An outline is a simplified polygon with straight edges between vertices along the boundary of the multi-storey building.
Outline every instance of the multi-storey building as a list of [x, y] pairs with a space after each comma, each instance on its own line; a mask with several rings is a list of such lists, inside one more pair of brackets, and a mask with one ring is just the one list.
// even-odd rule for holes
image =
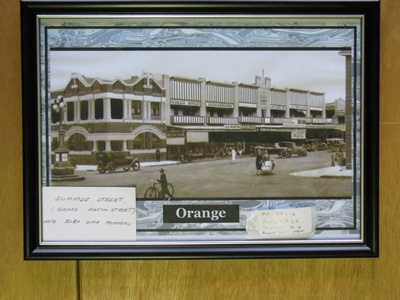
[[327, 118], [332, 119], [332, 123], [337, 124], [345, 124], [346, 116], [346, 102], [343, 98], [339, 98], [334, 101], [335, 102], [328, 103], [327, 102], [325, 106], [326, 114]]
[[129, 152], [145, 160], [154, 158], [155, 149], [159, 148], [164, 155], [169, 156], [184, 152], [189, 149], [204, 152], [210, 152], [214, 146], [224, 143], [239, 145], [244, 149], [252, 143], [269, 142], [292, 139], [305, 139], [308, 134], [325, 136], [331, 132], [344, 129], [332, 126], [326, 117], [325, 93], [292, 88], [280, 88], [272, 87], [270, 77], [257, 76], [255, 82], [251, 84], [233, 82], [229, 83], [210, 81], [204, 78], [189, 78], [165, 75], [157, 79], [151, 74], [144, 74], [126, 79], [107, 80], [99, 78], [89, 78], [74, 72], [64, 90], [52, 92], [51, 99], [62, 95], [67, 108], [61, 114], [51, 111], [52, 149], [57, 147], [58, 131], [61, 118], [65, 131], [64, 139], [70, 151], [70, 155], [79, 163], [88, 163], [93, 157], [93, 152], [114, 150]]

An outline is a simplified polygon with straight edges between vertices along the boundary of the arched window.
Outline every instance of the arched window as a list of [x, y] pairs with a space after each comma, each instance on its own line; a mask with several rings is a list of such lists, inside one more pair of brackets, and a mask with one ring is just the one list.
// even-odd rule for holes
[[91, 151], [93, 148], [93, 142], [89, 141], [87, 141], [85, 137], [81, 134], [79, 133], [75, 133], [67, 140], [68, 149], [72, 151]]
[[139, 135], [133, 140], [131, 140], [127, 141], [127, 146], [128, 150], [139, 150], [154, 149], [161, 148], [162, 146], [162, 140], [156, 135], [150, 132], [144, 132]]

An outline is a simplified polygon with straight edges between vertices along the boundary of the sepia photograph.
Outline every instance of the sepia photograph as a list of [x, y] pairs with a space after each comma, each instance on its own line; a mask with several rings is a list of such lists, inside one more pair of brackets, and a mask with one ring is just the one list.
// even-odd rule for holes
[[[148, 192], [149, 182], [158, 179], [161, 167], [168, 176], [175, 198], [199, 198], [344, 197], [351, 197], [353, 170], [351, 163], [346, 165], [346, 118], [351, 119], [351, 111], [346, 114], [345, 104], [346, 76], [346, 55], [349, 49], [309, 50], [300, 49], [280, 50], [148, 50], [104, 51], [88, 49], [81, 51], [56, 49], [50, 52], [49, 72], [51, 92], [49, 107], [51, 107], [51, 165], [58, 164], [55, 155], [60, 144], [65, 147], [76, 176], [63, 176], [64, 169], [52, 168], [50, 180], [53, 186], [87, 185], [91, 186], [136, 185], [138, 198], [161, 198], [156, 187]], [[59, 135], [60, 125], [64, 132], [62, 142]], [[351, 153], [353, 145], [351, 139], [347, 144]], [[62, 110], [56, 105], [58, 100], [63, 106]]]

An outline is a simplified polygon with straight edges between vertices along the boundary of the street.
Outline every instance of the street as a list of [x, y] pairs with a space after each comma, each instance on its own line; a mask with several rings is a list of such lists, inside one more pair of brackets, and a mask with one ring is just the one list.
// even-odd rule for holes
[[232, 163], [230, 158], [202, 161], [196, 161], [191, 163], [166, 165], [142, 166], [139, 171], [131, 171], [126, 172], [121, 168], [114, 173], [101, 174], [96, 171], [74, 171], [86, 179], [82, 181], [70, 182], [66, 181], [53, 183], [54, 186], [136, 186], [138, 199], [143, 198], [147, 188], [153, 185], [160, 176], [159, 169], [164, 167], [168, 182], [173, 184], [175, 190], [174, 199], [181, 199], [253, 198], [272, 198], [293, 197], [297, 198], [308, 197], [314, 198], [339, 197], [352, 197], [353, 182], [351, 178], [326, 178], [293, 176], [289, 173], [330, 167], [332, 153], [325, 151], [310, 152], [304, 157], [293, 156], [289, 158], [280, 158], [276, 156], [271, 156], [275, 163], [275, 167], [271, 175], [256, 175], [255, 157], [246, 156], [237, 158], [236, 163]]

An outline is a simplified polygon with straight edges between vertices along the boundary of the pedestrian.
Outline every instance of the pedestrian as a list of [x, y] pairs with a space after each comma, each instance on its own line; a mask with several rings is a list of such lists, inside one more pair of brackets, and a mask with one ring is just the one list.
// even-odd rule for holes
[[334, 167], [335, 165], [335, 158], [333, 154], [331, 156], [331, 167]]
[[235, 165], [236, 161], [236, 151], [232, 146], [231, 151], [231, 163], [234, 163]]
[[337, 153], [337, 160], [338, 164], [340, 167], [340, 171], [342, 171], [346, 169], [346, 159], [344, 154], [342, 150], [343, 149], [339, 149], [339, 151]]
[[263, 155], [262, 156], [261, 150], [258, 150], [256, 157], [256, 165], [257, 175], [259, 175], [259, 172], [263, 170], [261, 170], [264, 160]]
[[271, 161], [271, 173], [272, 171], [273, 170], [275, 166], [274, 162], [270, 157], [270, 155], [269, 155], [267, 150], [266, 149], [263, 155], [262, 153], [263, 160], [263, 164], [266, 164], [266, 162]]
[[156, 150], [156, 162], [160, 162], [160, 151], [158, 147]]
[[158, 171], [160, 171], [160, 178], [158, 181], [161, 185], [161, 190], [160, 192], [161, 198], [165, 199], [165, 198], [167, 194], [168, 198], [167, 200], [169, 200], [173, 197], [170, 193], [168, 189], [168, 183], [167, 178], [165, 172], [163, 168], [162, 168]]

